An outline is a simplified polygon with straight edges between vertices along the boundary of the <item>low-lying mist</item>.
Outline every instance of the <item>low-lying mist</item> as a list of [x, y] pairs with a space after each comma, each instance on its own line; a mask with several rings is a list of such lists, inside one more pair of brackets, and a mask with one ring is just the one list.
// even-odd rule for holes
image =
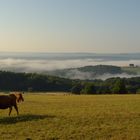
[[124, 73], [118, 74], [113, 74], [107, 73], [100, 75], [94, 75], [94, 73], [86, 72], [82, 72], [78, 70], [70, 70], [65, 76], [65, 78], [74, 79], [89, 80], [93, 80], [98, 79], [105, 80], [109, 78], [117, 77], [124, 78], [129, 78], [136, 77], [140, 76], [140, 75], [136, 74], [138, 75]]
[[[31, 59], [5, 58], [1, 58], [0, 61], [0, 70], [16, 72], [22, 72], [31, 73], [29, 72], [43, 73], [49, 71], [61, 69], [72, 68], [76, 68], [85, 66], [90, 65], [101, 65], [99, 64], [106, 65], [124, 66], [128, 66], [131, 63], [138, 65], [140, 65], [140, 60], [136, 60], [116, 61], [106, 61], [102, 59], [69, 59], [64, 60], [64, 59], [59, 60], [53, 59], [47, 60], [49, 59]], [[87, 72], [83, 72], [76, 70], [72, 71], [70, 71], [66, 76], [67, 78], [76, 79], [104, 79], [102, 80], [112, 77], [128, 77], [126, 78], [137, 76], [135, 75], [130, 75], [125, 73], [114, 75], [106, 73], [106, 74], [101, 75], [97, 76], [93, 76], [91, 73]]]

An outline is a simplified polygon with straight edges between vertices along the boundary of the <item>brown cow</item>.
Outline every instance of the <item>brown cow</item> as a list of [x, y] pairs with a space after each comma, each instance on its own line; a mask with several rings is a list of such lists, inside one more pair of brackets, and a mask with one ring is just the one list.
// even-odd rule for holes
[[17, 116], [19, 114], [18, 110], [17, 103], [18, 102], [24, 101], [24, 99], [21, 93], [11, 93], [13, 94], [5, 95], [0, 95], [0, 109], [5, 109], [9, 108], [9, 116], [10, 116], [12, 109], [13, 105], [17, 113]]

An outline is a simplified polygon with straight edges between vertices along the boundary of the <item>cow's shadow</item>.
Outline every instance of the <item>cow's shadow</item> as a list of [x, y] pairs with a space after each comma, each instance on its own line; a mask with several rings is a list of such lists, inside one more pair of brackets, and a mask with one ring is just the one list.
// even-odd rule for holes
[[30, 114], [27, 114], [23, 115], [9, 117], [2, 117], [4, 118], [0, 117], [0, 124], [14, 124], [20, 122], [24, 122], [36, 120], [48, 119], [46, 118], [50, 119], [55, 117], [56, 116], [46, 115], [40, 115]]

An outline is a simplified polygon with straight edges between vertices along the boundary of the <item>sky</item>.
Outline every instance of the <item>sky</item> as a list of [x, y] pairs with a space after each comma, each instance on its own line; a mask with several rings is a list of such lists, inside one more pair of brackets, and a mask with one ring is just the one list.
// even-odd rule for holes
[[0, 52], [77, 52], [110, 53], [125, 53], [140, 52], [140, 0], [0, 0]]

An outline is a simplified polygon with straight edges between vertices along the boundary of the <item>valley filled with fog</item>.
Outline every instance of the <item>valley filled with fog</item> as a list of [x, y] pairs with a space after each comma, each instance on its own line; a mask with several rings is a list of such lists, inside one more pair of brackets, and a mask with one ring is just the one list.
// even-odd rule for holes
[[[117, 73], [113, 74], [109, 73], [104, 73], [101, 75], [93, 75], [94, 72], [82, 71], [80, 71], [76, 68], [88, 66], [103, 65], [110, 65], [122, 67], [126, 67], [130, 65], [128, 64], [133, 64], [138, 67], [139, 65], [140, 67], [140, 59], [139, 54], [110, 54], [102, 55], [104, 54], [76, 53], [26, 53], [26, 55], [23, 53], [4, 53], [0, 55], [0, 70], [3, 71], [21, 72], [30, 73], [37, 73], [50, 74], [52, 70], [53, 71], [58, 70], [69, 69], [65, 75], [64, 78], [77, 79], [83, 79], [81, 80], [88, 79], [104, 79], [102, 80], [112, 77], [125, 77], [129, 78], [132, 77], [139, 76], [139, 72], [138, 70], [137, 74], [123, 72], [121, 73]], [[76, 69], [71, 69], [71, 68], [75, 68]], [[55, 75], [58, 76], [60, 75]]]

